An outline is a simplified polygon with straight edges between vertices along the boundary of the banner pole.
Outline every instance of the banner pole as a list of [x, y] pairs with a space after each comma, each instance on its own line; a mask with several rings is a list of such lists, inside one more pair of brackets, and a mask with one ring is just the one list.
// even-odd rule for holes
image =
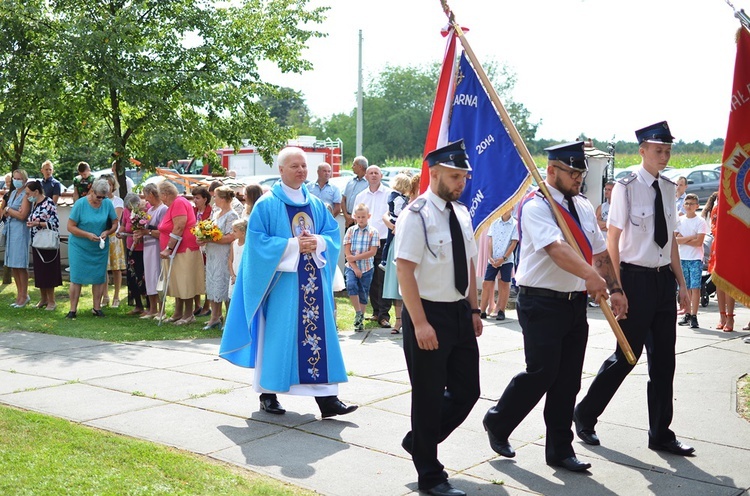
[[[501, 119], [522, 160], [536, 182], [540, 190], [547, 200], [567, 243], [583, 258], [583, 255], [560, 211], [557, 202], [553, 199], [530, 154], [526, 145], [509, 116], [500, 99], [481, 65], [477, 59], [463, 31], [456, 21], [453, 13], [447, 5], [447, 0], [441, 0], [441, 4], [469, 59]], [[629, 364], [635, 365], [637, 361], [631, 347], [611, 309], [603, 295], [598, 302]]]

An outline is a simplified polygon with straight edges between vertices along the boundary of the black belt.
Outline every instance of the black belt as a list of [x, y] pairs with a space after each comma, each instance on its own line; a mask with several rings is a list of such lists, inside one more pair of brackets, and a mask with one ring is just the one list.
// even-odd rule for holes
[[621, 261], [620, 268], [622, 270], [636, 272], [663, 272], [669, 270], [671, 270], [671, 266], [669, 264], [658, 267], [645, 267], [628, 263], [622, 262]]
[[586, 291], [561, 292], [543, 288], [538, 288], [522, 286], [518, 288], [520, 293], [531, 296], [539, 296], [559, 299], [572, 300], [582, 296], [586, 296]]

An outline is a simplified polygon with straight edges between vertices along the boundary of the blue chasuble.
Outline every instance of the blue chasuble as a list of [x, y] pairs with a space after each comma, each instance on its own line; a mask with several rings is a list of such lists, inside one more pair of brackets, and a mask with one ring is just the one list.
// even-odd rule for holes
[[[303, 203], [296, 203], [287, 197], [279, 183], [256, 202], [249, 220], [245, 246], [220, 348], [220, 356], [239, 366], [255, 368], [258, 357], [262, 354], [262, 365], [256, 379], [264, 390], [287, 393], [291, 386], [302, 384], [326, 384], [346, 382], [347, 377], [338, 339], [334, 315], [332, 282], [341, 244], [338, 225], [322, 202], [308, 192], [305, 186], [301, 187], [304, 199]], [[300, 254], [295, 271], [279, 271], [279, 266], [291, 237], [300, 235], [303, 230], [322, 237], [326, 243], [326, 250], [320, 254], [327, 262], [323, 268], [318, 267], [313, 256]], [[263, 334], [261, 350], [258, 338], [261, 325]]]

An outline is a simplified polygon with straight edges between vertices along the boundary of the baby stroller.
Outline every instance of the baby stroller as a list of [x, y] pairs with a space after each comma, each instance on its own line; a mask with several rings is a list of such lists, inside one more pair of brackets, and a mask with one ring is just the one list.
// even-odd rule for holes
[[703, 264], [701, 278], [701, 284], [700, 303], [702, 307], [707, 307], [709, 303], [709, 297], [716, 293], [716, 287], [711, 278], [711, 273], [708, 272], [708, 263], [710, 258], [711, 248], [714, 239], [711, 234], [707, 233], [704, 238], [703, 246], [704, 250]]

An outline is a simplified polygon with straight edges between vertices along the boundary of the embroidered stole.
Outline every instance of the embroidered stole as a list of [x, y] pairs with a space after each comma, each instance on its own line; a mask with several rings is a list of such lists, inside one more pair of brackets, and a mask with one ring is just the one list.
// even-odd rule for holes
[[[325, 341], [324, 300], [321, 283], [322, 277], [311, 254], [301, 254], [297, 269], [299, 288], [297, 324], [298, 346], [298, 371], [301, 384], [323, 384], [328, 383], [328, 371], [326, 351], [327, 345]], [[298, 237], [305, 231], [314, 234], [315, 230], [311, 209], [309, 205], [299, 207], [286, 205], [293, 236]]]

